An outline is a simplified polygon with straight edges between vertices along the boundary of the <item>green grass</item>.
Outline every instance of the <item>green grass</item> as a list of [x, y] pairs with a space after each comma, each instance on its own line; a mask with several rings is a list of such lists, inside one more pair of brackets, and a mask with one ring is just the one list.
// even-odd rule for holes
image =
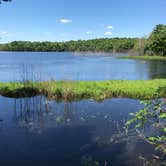
[[145, 60], [163, 60], [161, 61], [166, 60], [166, 56], [149, 56], [145, 55], [143, 56], [124, 56], [120, 58], [125, 59], [132, 59]]
[[41, 94], [53, 99], [58, 100], [74, 100], [87, 99], [102, 100], [108, 98], [117, 97], [121, 97], [139, 99], [153, 99], [157, 93], [159, 97], [166, 97], [166, 79], [157, 79], [155, 80], [140, 80], [132, 81], [124, 80], [102, 81], [78, 81], [74, 82], [66, 81], [61, 81], [55, 82], [57, 81], [41, 82], [29, 82], [25, 84], [21, 83], [12, 82], [8, 83], [0, 83], [0, 94], [4, 96], [17, 98], [24, 97], [39, 95]]

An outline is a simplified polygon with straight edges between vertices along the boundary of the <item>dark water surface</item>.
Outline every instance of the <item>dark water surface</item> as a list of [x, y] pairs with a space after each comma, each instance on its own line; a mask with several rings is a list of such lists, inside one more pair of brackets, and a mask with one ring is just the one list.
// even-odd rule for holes
[[[100, 56], [91, 56], [91, 54], [86, 54], [86, 56], [82, 56], [85, 54], [63, 53], [52, 53], [48, 52], [44, 53], [24, 52], [0, 52], [0, 81], [16, 81], [22, 79], [19, 77], [26, 73], [25, 66], [29, 68], [28, 71], [34, 74], [38, 73], [38, 77], [43, 80], [51, 80], [49, 79], [62, 80], [66, 79], [71, 80], [99, 80], [122, 79], [126, 79], [130, 80], [143, 79], [162, 78], [166, 78], [166, 69], [165, 71], [166, 62], [160, 61], [153, 61], [131, 60], [117, 59], [112, 57], [108, 54], [97, 54]], [[119, 54], [113, 54], [114, 57]]]
[[84, 100], [76, 102], [66, 103], [65, 102], [59, 103], [45, 100], [43, 96], [37, 96], [39, 97], [20, 99], [12, 99], [0, 97], [0, 157], [0, 165], [5, 166], [15, 165], [20, 166], [37, 166], [35, 165], [44, 166], [74, 166], [85, 165], [90, 162], [98, 161], [101, 166], [109, 165], [118, 166], [143, 166], [138, 157], [141, 154], [147, 157], [151, 155], [152, 147], [139, 140], [135, 139], [134, 134], [132, 139], [125, 136], [124, 128], [123, 127], [129, 116], [129, 112], [133, 112], [138, 111], [141, 107], [138, 100], [124, 99], [110, 99], [99, 103], [89, 100]]
[[[63, 102], [59, 103], [52, 101], [47, 101], [44, 97], [40, 96], [32, 98], [16, 99], [5, 98], [0, 96], [0, 166], [47, 166], [98, 166], [94, 164], [97, 162], [102, 166], [141, 166], [144, 164], [139, 158], [140, 155], [150, 160], [154, 149], [153, 147], [147, 144], [138, 138], [134, 130], [129, 132], [129, 137], [126, 137], [124, 125], [129, 117], [129, 113], [138, 111], [141, 107], [138, 100], [124, 99], [111, 99], [98, 103], [91, 100], [85, 100], [69, 103]], [[166, 78], [166, 69], [165, 71], [166, 62], [158, 61], [151, 61], [129, 60], [117, 59], [106, 54], [101, 56], [91, 56], [90, 54], [85, 56], [72, 53], [54, 53], [0, 52], [0, 82], [13, 81], [17, 81], [25, 79], [42, 80], [50, 80], [51, 78], [57, 80], [99, 80], [122, 79], [134, 80], [139, 79]]]

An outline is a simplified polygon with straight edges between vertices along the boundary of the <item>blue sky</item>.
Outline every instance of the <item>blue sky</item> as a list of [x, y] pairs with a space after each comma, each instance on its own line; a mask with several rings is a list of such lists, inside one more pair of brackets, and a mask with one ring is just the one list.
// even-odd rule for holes
[[62, 41], [71, 40], [86, 39], [106, 37], [140, 37], [148, 35], [156, 24], [166, 24], [166, 0], [14, 0], [10, 3], [4, 3], [0, 5], [0, 43], [16, 40], [45, 41]]

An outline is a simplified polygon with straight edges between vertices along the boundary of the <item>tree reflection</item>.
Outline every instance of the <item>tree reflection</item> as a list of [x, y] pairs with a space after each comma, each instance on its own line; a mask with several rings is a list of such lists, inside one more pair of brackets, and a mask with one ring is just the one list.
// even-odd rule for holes
[[162, 78], [166, 78], [165, 68], [166, 64], [166, 62], [164, 61], [150, 60], [148, 61], [139, 60], [135, 61], [135, 67], [134, 72], [137, 73], [136, 78], [138, 79], [142, 78], [140, 79], [153, 79]]
[[66, 102], [63, 104], [60, 113], [59, 111], [51, 101], [48, 101], [45, 97], [41, 96], [36, 96], [38, 97], [27, 98], [15, 99], [14, 106], [14, 119], [19, 126], [22, 127], [30, 129], [32, 131], [40, 132], [46, 128], [49, 127], [53, 127], [61, 124], [62, 125], [66, 125], [70, 123], [73, 118], [72, 108], [72, 104], [68, 102]]
[[150, 61], [148, 62], [149, 74], [149, 78], [151, 79], [162, 78], [166, 78], [165, 68], [166, 64], [166, 62], [164, 61]]

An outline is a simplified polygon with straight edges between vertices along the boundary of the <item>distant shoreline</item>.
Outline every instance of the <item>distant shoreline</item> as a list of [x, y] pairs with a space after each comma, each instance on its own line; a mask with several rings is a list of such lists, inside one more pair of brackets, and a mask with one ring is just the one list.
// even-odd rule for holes
[[166, 56], [160, 56], [156, 55], [152, 56], [146, 55], [129, 55], [129, 53], [127, 52], [96, 52], [88, 51], [90, 52], [86, 51], [4, 51], [0, 50], [0, 53], [23, 53], [21, 52], [26, 53], [73, 53], [73, 55], [80, 56], [97, 56], [95, 57], [100, 56], [98, 57], [102, 56], [106, 56], [105, 55], [118, 58], [121, 59], [125, 59], [142, 60], [153, 60], [166, 61]]
[[123, 56], [119, 58], [124, 59], [129, 59], [142, 60], [163, 60], [161, 61], [166, 60], [166, 56], [156, 56], [158, 55], [153, 56], [149, 56], [145, 55], [141, 56], [142, 55], [138, 56], [133, 56], [129, 55], [131, 56]]
[[70, 51], [62, 51], [64, 52], [60, 51], [62, 52], [50, 51], [41, 51], [43, 52], [39, 51], [0, 51], [0, 53], [53, 53], [51, 54], [56, 53], [71, 53], [76, 56], [97, 56], [95, 57], [99, 56], [100, 57], [104, 56], [119, 57], [126, 56], [129, 54], [126, 52], [87, 52], [87, 51], [85, 52], [81, 51], [83, 52], [74, 51], [76, 52]]
[[132, 49], [137, 41], [137, 38], [121, 38], [115, 37], [117, 38], [102, 38], [86, 40], [69, 41], [61, 42], [57, 42], [41, 41], [43, 42], [37, 41], [15, 41], [7, 43], [0, 44], [0, 50], [5, 51], [26, 51], [43, 52], [47, 51], [52, 52], [52, 51], [57, 52], [101, 52], [127, 52]]

